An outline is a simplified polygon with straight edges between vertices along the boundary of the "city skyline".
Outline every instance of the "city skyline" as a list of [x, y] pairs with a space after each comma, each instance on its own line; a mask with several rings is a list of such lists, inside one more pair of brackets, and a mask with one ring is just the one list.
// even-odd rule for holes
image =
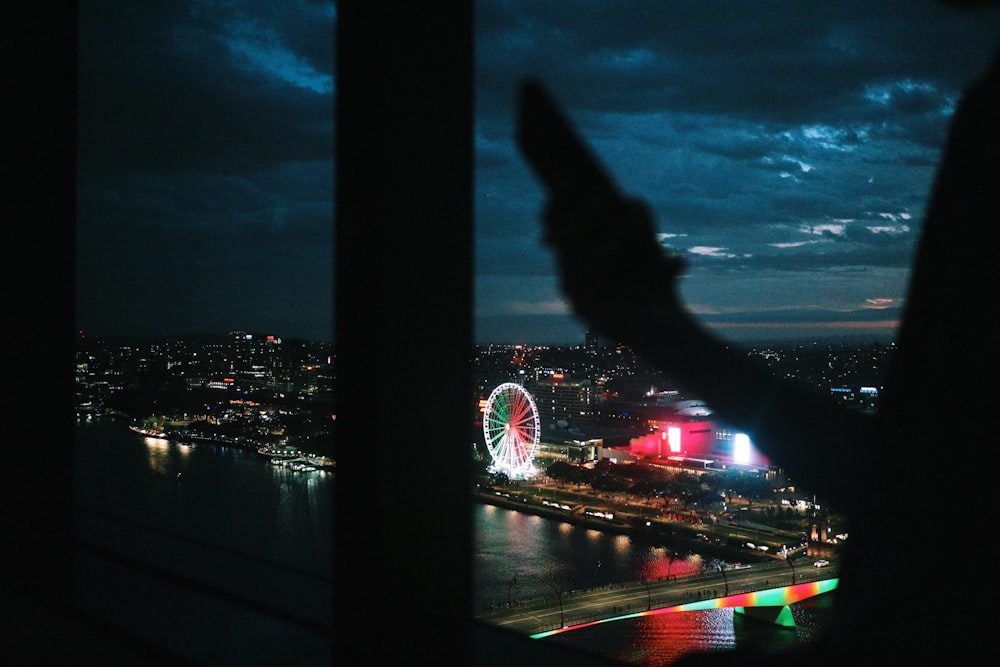
[[[683, 301], [706, 325], [734, 342], [853, 333], [890, 341], [901, 313], [912, 257], [948, 122], [963, 88], [988, 68], [1000, 33], [997, 9], [966, 11], [929, 1], [846, 8], [842, 3], [617, 3], [481, 2], [476, 4], [475, 172], [475, 343], [582, 344], [586, 328], [571, 315], [558, 289], [554, 259], [541, 240], [542, 191], [512, 143], [517, 83], [531, 75], [546, 83], [625, 190], [650, 202], [663, 243], [687, 256], [689, 269], [680, 286]], [[157, 335], [248, 330], [316, 340], [333, 339], [335, 24], [334, 3], [144, 3], [138, 6], [87, 3], [80, 6], [77, 304], [77, 326], [94, 333]]]

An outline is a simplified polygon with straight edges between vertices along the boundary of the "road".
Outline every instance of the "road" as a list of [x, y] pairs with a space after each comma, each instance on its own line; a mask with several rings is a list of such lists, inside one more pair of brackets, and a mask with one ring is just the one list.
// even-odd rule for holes
[[692, 603], [732, 595], [838, 577], [838, 562], [831, 558], [827, 567], [815, 568], [812, 560], [803, 560], [791, 566], [789, 561], [776, 561], [667, 580], [626, 582], [582, 591], [553, 591], [551, 595], [531, 600], [519, 601], [484, 611], [477, 615], [479, 621], [527, 635], [573, 625], [654, 609]]

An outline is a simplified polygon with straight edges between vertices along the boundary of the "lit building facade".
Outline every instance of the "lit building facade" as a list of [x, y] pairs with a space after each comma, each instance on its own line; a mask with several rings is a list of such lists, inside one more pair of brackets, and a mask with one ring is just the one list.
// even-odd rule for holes
[[687, 418], [681, 415], [671, 417], [649, 420], [650, 433], [631, 439], [629, 443], [629, 454], [637, 459], [688, 459], [714, 462], [716, 466], [733, 465], [762, 468], [770, 468], [770, 461], [755, 448], [749, 437], [744, 433], [718, 426], [715, 421], [702, 418]]
[[595, 423], [595, 389], [589, 379], [577, 380], [568, 379], [561, 373], [554, 373], [530, 384], [529, 389], [536, 402], [543, 430], [554, 427], [565, 428], [586, 428]]

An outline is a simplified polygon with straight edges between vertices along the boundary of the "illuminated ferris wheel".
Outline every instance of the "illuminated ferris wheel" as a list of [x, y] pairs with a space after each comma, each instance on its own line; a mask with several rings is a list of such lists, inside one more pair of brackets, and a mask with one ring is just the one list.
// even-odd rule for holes
[[540, 418], [534, 399], [522, 386], [514, 383], [504, 383], [495, 388], [490, 395], [484, 408], [483, 428], [486, 444], [492, 459], [492, 470], [506, 473], [511, 479], [527, 476], [533, 470], [532, 462], [538, 448], [540, 435]]

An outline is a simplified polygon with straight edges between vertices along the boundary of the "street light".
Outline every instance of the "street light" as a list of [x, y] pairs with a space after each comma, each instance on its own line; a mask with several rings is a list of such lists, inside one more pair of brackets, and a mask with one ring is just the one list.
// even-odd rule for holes
[[560, 609], [560, 628], [565, 628], [566, 627], [564, 619], [564, 615], [562, 597], [562, 591], [561, 591], [553, 585], [551, 585], [557, 597], [559, 603]]
[[517, 576], [518, 575], [514, 574], [510, 581], [507, 582], [507, 606], [509, 607], [511, 604], [511, 587], [517, 583]]

